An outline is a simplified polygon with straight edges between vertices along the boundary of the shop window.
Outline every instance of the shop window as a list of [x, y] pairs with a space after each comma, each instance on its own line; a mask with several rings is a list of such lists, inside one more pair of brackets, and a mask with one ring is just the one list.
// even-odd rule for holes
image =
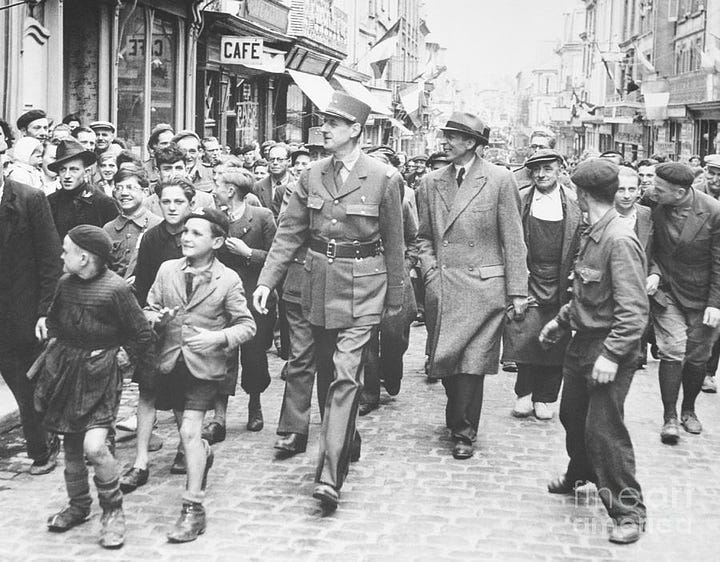
[[145, 51], [146, 33], [146, 19], [144, 10], [125, 8], [119, 20], [123, 23], [118, 67], [118, 136], [132, 141], [135, 145], [142, 146], [144, 134], [144, 120], [146, 99], [145, 94], [145, 79], [146, 57]]
[[303, 141], [303, 129], [304, 105], [303, 94], [300, 88], [295, 84], [289, 84], [287, 92], [287, 118], [285, 136], [287, 140], [301, 142]]
[[152, 40], [152, 48], [150, 65], [151, 73], [151, 128], [160, 123], [174, 123], [176, 119], [175, 111], [177, 88], [177, 44], [178, 34], [176, 20], [172, 20], [157, 12], [153, 17]]

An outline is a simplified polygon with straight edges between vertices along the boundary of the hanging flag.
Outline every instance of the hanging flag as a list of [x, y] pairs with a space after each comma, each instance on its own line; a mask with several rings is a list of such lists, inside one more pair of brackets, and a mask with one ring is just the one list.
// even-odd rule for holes
[[720, 71], [720, 50], [714, 46], [708, 46], [705, 51], [699, 51], [701, 59], [701, 63], [700, 65], [702, 70], [709, 74], [713, 74]]
[[656, 69], [649, 59], [642, 53], [637, 44], [635, 44], [635, 54], [638, 61], [648, 74], [654, 74], [657, 72]]
[[389, 28], [386, 32], [372, 47], [368, 53], [367, 60], [372, 68], [375, 78], [380, 79], [390, 58], [395, 55], [398, 40], [398, 36], [400, 25], [400, 18], [391, 28]]

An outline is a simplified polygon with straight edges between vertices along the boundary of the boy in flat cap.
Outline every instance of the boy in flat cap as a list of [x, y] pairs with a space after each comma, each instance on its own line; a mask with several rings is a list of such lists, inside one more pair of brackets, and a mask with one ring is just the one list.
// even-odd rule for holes
[[685, 164], [669, 162], [657, 165], [653, 198], [658, 203], [653, 212], [655, 231], [652, 249], [653, 260], [647, 280], [647, 290], [651, 298], [652, 319], [660, 358], [659, 379], [664, 412], [664, 423], [660, 434], [663, 444], [676, 444], [679, 438], [677, 403], [681, 385], [683, 390], [680, 422], [687, 433], [701, 434], [702, 426], [695, 412], [695, 400], [701, 389], [706, 373], [706, 366], [720, 326], [720, 203], [712, 197], [693, 188], [694, 172]]
[[242, 282], [239, 276], [216, 259], [215, 254], [223, 245], [228, 234], [228, 219], [220, 210], [197, 208], [187, 217], [181, 239], [183, 258], [166, 261], [161, 265], [147, 299], [147, 314], [159, 336], [158, 368], [163, 380], [158, 385], [156, 408], [163, 410], [174, 410], [186, 459], [187, 477], [180, 516], [167, 537], [170, 542], [187, 542], [195, 540], [206, 529], [206, 516], [203, 503], [208, 472], [213, 463], [213, 452], [207, 441], [201, 439], [203, 419], [206, 411], [214, 408], [219, 386], [225, 376], [228, 357], [243, 343], [251, 339], [257, 330], [246, 303]]
[[94, 479], [102, 509], [100, 545], [108, 549], [122, 546], [125, 534], [125, 520], [122, 508], [123, 497], [119, 485], [119, 465], [106, 444], [106, 440], [115, 423], [122, 389], [122, 374], [118, 366], [117, 353], [122, 345], [139, 363], [146, 362], [151, 339], [150, 327], [129, 286], [124, 280], [106, 267], [111, 258], [112, 242], [101, 228], [90, 225], [80, 225], [70, 230], [64, 239], [62, 257], [66, 274], [60, 280], [47, 317], [47, 335], [50, 339], [43, 361], [36, 363], [38, 381], [35, 392], [35, 405], [48, 431], [64, 435], [65, 463], [65, 481], [70, 505], [48, 519], [49, 531], [63, 532], [86, 521], [90, 514], [91, 499], [85, 457], [94, 468]]
[[636, 479], [633, 446], [623, 420], [624, 402], [632, 380], [639, 352], [640, 341], [648, 321], [648, 300], [645, 291], [645, 254], [634, 232], [614, 209], [614, 199], [618, 184], [618, 166], [605, 159], [591, 159], [580, 164], [571, 178], [576, 185], [579, 206], [587, 215], [590, 226], [583, 234], [575, 266], [572, 300], [561, 308], [557, 316], [544, 327], [539, 341], [549, 348], [561, 341], [571, 330], [575, 332], [566, 350], [563, 369], [564, 383], [560, 408], [560, 419], [566, 431], [566, 447], [570, 459], [566, 473], [547, 484], [552, 494], [573, 494], [576, 487], [592, 480], [603, 493], [599, 494], [614, 524], [610, 533], [610, 541], [623, 544], [637, 541], [644, 529], [646, 514], [640, 487]]

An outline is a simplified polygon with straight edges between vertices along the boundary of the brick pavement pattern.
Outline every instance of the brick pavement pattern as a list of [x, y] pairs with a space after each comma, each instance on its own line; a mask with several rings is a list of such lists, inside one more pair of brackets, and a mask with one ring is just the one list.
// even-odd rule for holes
[[[19, 429], [0, 438], [0, 560], [91, 560], [341, 560], [345, 561], [406, 560], [718, 560], [716, 532], [720, 518], [717, 502], [720, 498], [720, 396], [703, 394], [698, 400], [698, 414], [706, 429], [700, 437], [683, 433], [679, 446], [662, 446], [658, 436], [662, 414], [657, 381], [657, 361], [637, 373], [626, 404], [626, 418], [635, 445], [639, 479], [648, 505], [649, 530], [636, 545], [612, 546], [606, 538], [604, 509], [592, 485], [574, 498], [548, 495], [545, 482], [565, 468], [564, 432], [556, 416], [551, 422], [512, 419], [514, 375], [505, 373], [488, 378], [476, 455], [468, 461], [453, 460], [444, 421], [445, 395], [441, 384], [427, 384], [423, 373], [425, 328], [413, 327], [402, 391], [395, 399], [383, 394], [382, 408], [359, 420], [364, 445], [360, 462], [352, 465], [337, 512], [327, 515], [311, 497], [320, 419], [315, 404], [307, 453], [278, 461], [272, 448], [284, 384], [278, 377], [282, 362], [270, 352], [272, 384], [262, 398], [266, 424], [262, 433], [245, 430], [247, 398], [241, 392], [230, 402], [227, 440], [215, 446], [216, 460], [210, 475], [206, 506], [209, 515], [207, 532], [192, 544], [166, 544], [165, 535], [178, 514], [184, 477], [168, 474], [178, 436], [169, 415], [161, 414], [158, 432], [166, 439], [163, 449], [152, 454], [150, 483], [125, 498], [128, 532], [124, 549], [106, 552], [97, 545], [100, 509], [95, 501], [91, 521], [62, 535], [47, 533], [44, 520], [66, 503], [61, 464], [50, 476], [30, 477]], [[121, 417], [131, 413], [138, 395], [131, 386], [124, 394]], [[134, 453], [132, 441], [118, 447], [120, 463], [131, 463]]]

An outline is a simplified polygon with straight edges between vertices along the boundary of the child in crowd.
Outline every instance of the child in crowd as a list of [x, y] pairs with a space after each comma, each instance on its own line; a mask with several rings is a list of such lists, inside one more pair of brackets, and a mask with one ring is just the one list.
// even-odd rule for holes
[[207, 410], [213, 409], [219, 385], [225, 377], [228, 355], [255, 335], [256, 326], [247, 306], [242, 284], [238, 275], [215, 258], [215, 254], [223, 245], [228, 234], [228, 218], [219, 210], [198, 208], [186, 220], [181, 239], [183, 258], [166, 261], [161, 265], [147, 298], [147, 314], [159, 335], [157, 409], [174, 410], [185, 455], [187, 478], [180, 517], [168, 535], [169, 542], [186, 542], [194, 540], [205, 531], [206, 519], [203, 503], [208, 472], [213, 462], [213, 453], [209, 444], [201, 438], [203, 418]]
[[64, 532], [86, 521], [90, 514], [91, 500], [85, 456], [94, 468], [94, 479], [102, 509], [100, 545], [108, 549], [122, 546], [125, 534], [125, 521], [119, 484], [119, 466], [105, 443], [109, 432], [113, 428], [118, 411], [122, 387], [122, 379], [116, 356], [121, 345], [140, 363], [146, 360], [152, 334], [150, 327], [128, 284], [106, 267], [111, 257], [112, 244], [106, 233], [98, 226], [80, 225], [69, 231], [64, 240], [62, 257], [66, 274], [60, 280], [47, 317], [47, 333], [42, 335], [50, 339], [42, 365], [38, 369], [35, 404], [48, 431], [64, 435], [65, 463], [65, 480], [70, 505], [48, 519], [49, 531]]

